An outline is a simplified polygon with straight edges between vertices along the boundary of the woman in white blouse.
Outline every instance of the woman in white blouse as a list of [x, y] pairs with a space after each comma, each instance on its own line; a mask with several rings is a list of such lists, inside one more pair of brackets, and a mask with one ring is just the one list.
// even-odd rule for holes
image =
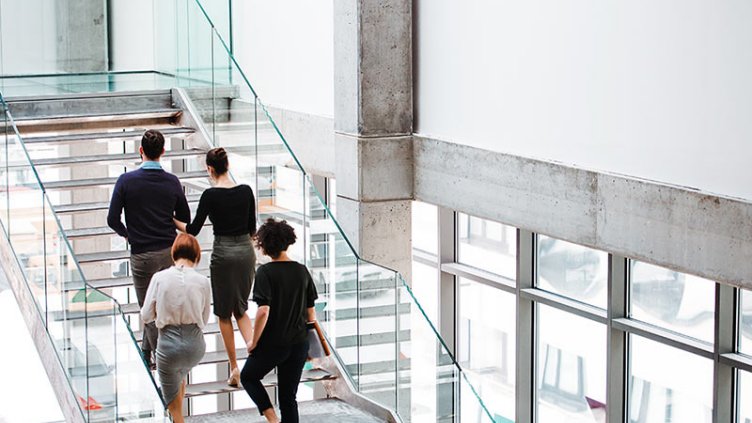
[[141, 312], [141, 317], [146, 324], [155, 320], [159, 333], [156, 353], [157, 371], [165, 400], [175, 423], [183, 423], [182, 409], [185, 392], [185, 378], [188, 372], [199, 363], [205, 352], [205, 344], [202, 330], [209, 318], [211, 299], [211, 287], [208, 279], [193, 269], [199, 263], [201, 252], [198, 241], [191, 235], [179, 234], [173, 244], [171, 251], [174, 266], [157, 273], [152, 277]]

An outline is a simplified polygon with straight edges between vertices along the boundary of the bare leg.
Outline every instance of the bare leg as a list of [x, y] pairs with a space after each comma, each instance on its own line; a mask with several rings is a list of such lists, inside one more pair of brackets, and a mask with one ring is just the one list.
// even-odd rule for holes
[[269, 423], [279, 423], [280, 421], [277, 415], [276, 414], [274, 407], [264, 410], [262, 413]]
[[245, 313], [239, 318], [236, 317], [237, 324], [240, 332], [246, 344], [252, 341], [253, 329], [251, 320], [247, 313]]
[[227, 319], [219, 318], [219, 326], [225, 349], [227, 353], [231, 372], [238, 368], [236, 356], [235, 342], [234, 335], [234, 331], [231, 319]]
[[173, 423], [185, 423], [185, 421], [182, 413], [183, 411], [183, 401], [185, 393], [185, 381], [183, 381], [180, 389], [176, 397], [168, 405], [168, 409], [173, 419]]

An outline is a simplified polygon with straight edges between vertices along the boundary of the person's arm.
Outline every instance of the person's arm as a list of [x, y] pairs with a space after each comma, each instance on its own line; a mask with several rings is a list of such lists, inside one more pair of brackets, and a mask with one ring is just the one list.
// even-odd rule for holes
[[211, 303], [212, 297], [211, 286], [208, 279], [206, 278], [206, 282], [204, 285], [204, 302], [203, 317], [202, 315], [204, 326], [208, 323], [210, 315], [211, 309]]
[[178, 180], [176, 186], [176, 190], [178, 193], [178, 197], [175, 206], [174, 214], [176, 219], [182, 222], [190, 222], [191, 218], [189, 206], [181, 185]]
[[313, 322], [317, 320], [316, 317], [315, 307], [309, 307], [307, 310], [307, 322]]
[[268, 320], [272, 296], [271, 284], [266, 273], [265, 266], [260, 266], [256, 273], [253, 288], [252, 300], [259, 306], [255, 317], [254, 326], [254, 330], [251, 342], [246, 345], [249, 353], [255, 349], [262, 334]]
[[209, 211], [209, 204], [211, 201], [209, 198], [208, 190], [203, 192], [199, 202], [197, 211], [193, 221], [189, 224], [185, 225], [184, 223], [182, 230], [179, 225], [177, 228], [187, 233], [195, 236], [199, 233], [203, 226], [208, 215]]
[[312, 322], [316, 320], [315, 305], [315, 301], [318, 297], [317, 291], [314, 283], [310, 274], [307, 269], [304, 267], [307, 279], [306, 305], [307, 309], [307, 321]]
[[127, 229], [122, 222], [121, 217], [124, 206], [124, 190], [121, 176], [117, 181], [114, 188], [108, 211], [107, 222], [108, 226], [114, 230], [119, 235], [127, 239], [128, 235]]
[[254, 329], [253, 333], [252, 340], [247, 346], [248, 352], [252, 352], [258, 345], [258, 342], [263, 332], [265, 327], [268, 320], [270, 308], [267, 304], [263, 306], [259, 306], [255, 316], [254, 325]]
[[248, 215], [249, 223], [249, 233], [251, 236], [255, 234], [257, 229], [256, 225], [257, 225], [256, 217], [255, 198], [252, 190], [249, 186], [250, 195], [250, 199], [249, 216]]
[[155, 274], [150, 283], [145, 297], [143, 306], [140, 312], [141, 318], [144, 323], [150, 323], [156, 320], [157, 315], [156, 310], [156, 295], [159, 285], [159, 277]]

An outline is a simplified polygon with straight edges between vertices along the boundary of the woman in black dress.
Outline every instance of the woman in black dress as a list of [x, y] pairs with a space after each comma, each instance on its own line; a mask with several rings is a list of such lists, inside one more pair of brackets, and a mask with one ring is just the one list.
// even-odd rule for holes
[[238, 386], [240, 378], [236, 355], [234, 333], [231, 317], [235, 317], [239, 329], [246, 343], [252, 340], [252, 323], [246, 312], [255, 270], [256, 257], [250, 238], [256, 231], [255, 200], [252, 189], [247, 185], [236, 185], [230, 177], [228, 171], [229, 164], [226, 151], [222, 148], [216, 148], [209, 151], [206, 156], [206, 164], [213, 186], [202, 193], [194, 221], [189, 224], [175, 220], [177, 228], [194, 236], [199, 233], [207, 217], [212, 221], [214, 237], [210, 266], [210, 273], [214, 307], [214, 314], [218, 317], [220, 331], [228, 357], [230, 368], [230, 376], [227, 382], [229, 386]]
[[307, 267], [290, 259], [286, 250], [297, 240], [293, 228], [284, 221], [279, 221], [269, 218], [259, 229], [255, 237], [257, 245], [272, 260], [258, 268], [253, 291], [253, 300], [258, 305], [252, 342], [248, 343], [249, 356], [241, 373], [241, 384], [269, 423], [280, 423], [261, 380], [273, 369], [277, 368], [279, 406], [283, 423], [299, 423], [296, 395], [304, 364], [308, 355], [309, 344], [307, 338], [306, 322], [316, 321], [314, 305], [318, 294]]

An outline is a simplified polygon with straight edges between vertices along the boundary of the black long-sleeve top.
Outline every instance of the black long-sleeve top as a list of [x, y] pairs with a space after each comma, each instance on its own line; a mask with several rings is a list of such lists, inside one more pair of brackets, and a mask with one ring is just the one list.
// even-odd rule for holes
[[212, 221], [214, 235], [225, 236], [252, 235], [256, 230], [255, 198], [252, 190], [248, 185], [242, 184], [231, 188], [209, 188], [202, 193], [194, 220], [186, 226], [186, 232], [195, 236], [199, 233], [207, 217]]
[[[190, 210], [181, 185], [177, 177], [161, 169], [145, 169], [141, 168], [121, 175], [116, 182], [109, 208], [107, 223], [119, 235], [127, 238], [131, 246], [131, 252], [135, 254], [139, 253], [162, 250], [171, 246], [176, 236], [173, 217], [184, 222], [190, 220]], [[120, 218], [125, 209], [125, 226]]]

